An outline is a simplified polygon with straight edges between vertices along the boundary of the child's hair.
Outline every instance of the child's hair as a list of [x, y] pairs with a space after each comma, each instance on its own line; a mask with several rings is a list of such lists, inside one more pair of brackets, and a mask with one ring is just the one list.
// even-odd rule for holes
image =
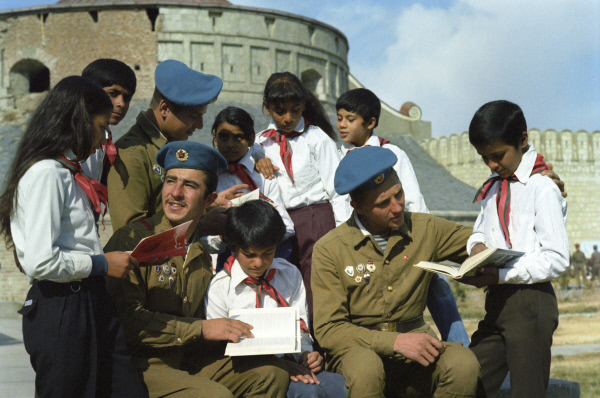
[[264, 248], [279, 245], [283, 239], [285, 234], [285, 226], [280, 215], [274, 207], [266, 201], [260, 200], [255, 200], [244, 203], [240, 206], [230, 208], [227, 212], [227, 220], [224, 227], [223, 239], [234, 252], [238, 250], [252, 246], [258, 248]]
[[236, 107], [232, 107], [230, 106], [220, 111], [216, 117], [211, 130], [213, 135], [216, 139], [216, 133], [218, 128], [221, 124], [226, 123], [239, 127], [242, 131], [246, 140], [251, 141], [254, 134], [255, 134], [253, 117], [243, 109]]
[[136, 90], [136, 86], [137, 82], [135, 72], [127, 65], [121, 61], [114, 59], [105, 58], [101, 59], [97, 59], [85, 67], [82, 73], [82, 76], [90, 79], [102, 87], [108, 87], [116, 84], [126, 89], [132, 97]]
[[527, 132], [527, 124], [523, 112], [519, 106], [511, 102], [504, 100], [499, 100], [486, 103], [477, 110], [469, 126], [469, 137], [470, 143], [474, 146], [486, 145], [498, 141], [518, 148], [523, 132]]
[[377, 127], [381, 111], [381, 104], [379, 98], [370, 90], [363, 88], [358, 88], [346, 92], [339, 97], [336, 103], [336, 110], [343, 109], [347, 111], [356, 113], [362, 117], [365, 123], [369, 122], [371, 118], [375, 118], [376, 122], [374, 127]]
[[309, 120], [311, 124], [320, 128], [331, 138], [335, 140], [336, 135], [327, 115], [325, 110], [319, 100], [308, 90], [304, 86], [297, 76], [289, 72], [281, 72], [272, 74], [267, 81], [264, 92], [263, 100], [267, 107], [284, 102], [302, 102], [305, 106], [303, 113], [303, 117]]
[[55, 158], [71, 148], [78, 160], [84, 160], [89, 156], [93, 148], [94, 132], [93, 117], [97, 115], [110, 112], [113, 108], [112, 103], [107, 93], [98, 85], [89, 79], [79, 76], [71, 76], [63, 79], [52, 88], [41, 102], [31, 117], [13, 160], [11, 168], [6, 180], [6, 189], [0, 198], [0, 234], [4, 234], [7, 249], [13, 246], [10, 228], [10, 217], [17, 205], [17, 189], [19, 181], [30, 167], [35, 163], [42, 160]]

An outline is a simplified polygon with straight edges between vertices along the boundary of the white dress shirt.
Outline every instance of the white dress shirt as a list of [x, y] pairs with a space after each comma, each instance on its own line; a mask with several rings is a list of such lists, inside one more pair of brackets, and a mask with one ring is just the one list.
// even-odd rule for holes
[[[247, 151], [245, 155], [238, 162], [238, 164], [245, 166], [251, 178], [253, 179], [261, 193], [272, 201], [283, 220], [286, 229], [284, 240], [289, 238], [295, 235], [294, 225], [286, 209], [281, 196], [281, 191], [276, 179], [272, 180], [266, 179], [260, 173], [255, 170], [255, 162], [251, 155], [251, 151]], [[243, 184], [239, 177], [227, 170], [220, 173], [218, 177], [218, 183], [216, 192], [221, 192], [235, 185]], [[200, 239], [203, 244], [211, 253], [219, 253], [223, 251], [226, 246], [219, 236], [207, 236]], [[250, 188], [242, 191], [246, 193], [251, 192]]]
[[[241, 309], [256, 308], [256, 293], [254, 288], [242, 282], [248, 276], [236, 260], [233, 264], [230, 277], [223, 269], [215, 275], [205, 296], [205, 307], [206, 319], [223, 318], [228, 318], [230, 309]], [[306, 295], [302, 277], [297, 267], [281, 258], [275, 258], [265, 274], [271, 269], [277, 269], [273, 279], [268, 283], [277, 290], [290, 306], [298, 308], [300, 318], [304, 320], [309, 328]], [[297, 361], [303, 351], [313, 352], [312, 339], [308, 333], [302, 331], [301, 352], [293, 354]], [[262, 308], [279, 308], [279, 303], [263, 290], [260, 297]]]
[[[398, 157], [397, 163], [393, 166], [402, 184], [405, 195], [405, 207], [407, 212], [413, 212], [430, 213], [422, 196], [418, 182], [411, 163], [405, 152], [395, 145], [388, 143], [381, 147], [389, 149]], [[340, 153], [342, 158], [350, 151], [356, 148], [355, 144], [343, 142], [340, 148]], [[374, 132], [363, 146], [380, 146], [379, 138]]]
[[[528, 151], [524, 154], [515, 174], [519, 181], [510, 182], [510, 215], [508, 227], [512, 250], [526, 252], [523, 256], [508, 263], [506, 268], [499, 269], [499, 283], [524, 284], [531, 284], [548, 281], [561, 275], [569, 266], [569, 247], [566, 229], [567, 204], [555, 183], [549, 178], [538, 174], [530, 175], [538, 153], [530, 143]], [[476, 243], [483, 243], [490, 248], [508, 248], [501, 227], [497, 211], [496, 198], [501, 182], [496, 182], [485, 200], [481, 200], [481, 210], [475, 224], [473, 233], [467, 244], [469, 254]], [[498, 175], [494, 172], [490, 178]]]
[[[294, 131], [303, 132], [300, 136], [288, 140], [292, 155], [292, 167], [294, 183], [287, 173], [280, 155], [280, 148], [275, 139], [263, 136], [264, 130], [257, 138], [257, 144], [253, 148], [253, 157], [260, 158], [268, 157], [279, 170], [275, 173], [286, 209], [290, 210], [330, 201], [332, 205], [336, 224], [339, 225], [347, 220], [351, 213], [346, 196], [341, 196], [336, 193], [334, 187], [334, 175], [340, 160], [335, 142], [324, 132], [318, 127], [310, 125], [304, 132], [304, 118], [301, 118]], [[277, 128], [272, 118], [267, 130]]]
[[[47, 159], [38, 162], [29, 168], [19, 182], [17, 194], [18, 200], [15, 212], [11, 218], [11, 231], [18, 258], [31, 284], [34, 279], [61, 282], [80, 280], [89, 276], [92, 270], [92, 262], [91, 255], [104, 254], [95, 225], [93, 211], [90, 200], [75, 180], [70, 171], [54, 160]], [[69, 159], [75, 159], [73, 152], [69, 151], [63, 155]]]

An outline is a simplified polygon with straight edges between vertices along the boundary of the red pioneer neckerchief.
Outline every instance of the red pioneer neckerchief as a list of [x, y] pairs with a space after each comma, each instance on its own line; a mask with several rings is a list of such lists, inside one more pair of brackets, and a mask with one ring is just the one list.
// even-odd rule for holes
[[[251, 191], [258, 189], [258, 187], [256, 183], [247, 170], [245, 166], [237, 163], [229, 163], [229, 171], [237, 176], [244, 184], [248, 185]], [[271, 200], [259, 191], [259, 197], [262, 199], [272, 203], [272, 200]]]
[[108, 134], [108, 136], [106, 142], [103, 146], [104, 149], [106, 154], [106, 158], [108, 158], [108, 162], [112, 165], [114, 164], [117, 154], [117, 150], [112, 139], [112, 134], [110, 130], [106, 130]]
[[[493, 177], [487, 180], [477, 192], [473, 201], [473, 203], [477, 202], [486, 198], [496, 182], [501, 181], [501, 184], [498, 190], [496, 202], [498, 215], [502, 231], [509, 248], [512, 248], [508, 228], [510, 209], [510, 181], [518, 181], [518, 179], [513, 172], [512, 175], [504, 179], [498, 176]], [[536, 160], [534, 166], [530, 175], [541, 173], [543, 170], [547, 170], [548, 168], [541, 154], [537, 154]]]
[[[280, 148], [280, 155], [285, 167], [286, 171], [290, 177], [293, 183], [295, 183], [293, 176], [292, 163], [292, 153], [291, 148], [289, 144], [288, 139], [292, 139], [302, 134], [303, 132], [299, 132], [293, 131], [289, 133], [286, 133], [276, 129], [270, 129], [261, 134], [266, 137], [274, 138], [278, 144]], [[305, 121], [304, 132], [306, 129], [310, 123], [306, 118]]]
[[[80, 164], [72, 162], [65, 157], [61, 155], [55, 159], [71, 172], [77, 182], [91, 201], [95, 211], [105, 216], [107, 209], [107, 188], [99, 182], [88, 176], [83, 172]], [[103, 210], [101, 204], [105, 205]]]

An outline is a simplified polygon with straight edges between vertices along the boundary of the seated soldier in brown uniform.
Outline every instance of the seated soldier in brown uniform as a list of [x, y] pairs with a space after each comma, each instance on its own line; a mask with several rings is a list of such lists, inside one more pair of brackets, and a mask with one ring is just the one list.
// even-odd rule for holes
[[441, 396], [474, 396], [480, 374], [478, 362], [474, 354], [459, 343], [440, 342], [430, 327], [422, 320], [431, 274], [412, 266], [422, 260], [431, 261], [453, 260], [460, 263], [468, 257], [465, 245], [473, 229], [425, 214], [404, 212], [404, 195], [401, 183], [393, 167], [398, 159], [390, 150], [378, 147], [365, 147], [350, 151], [340, 163], [335, 176], [335, 189], [340, 194], [350, 193], [354, 210], [353, 217], [316, 242], [313, 257], [312, 283], [314, 299], [314, 320], [316, 337], [325, 351], [329, 369], [345, 376], [350, 397]]
[[[226, 340], [237, 342], [242, 335], [252, 337], [249, 324], [225, 318], [206, 320], [203, 305], [205, 292], [213, 275], [211, 257], [199, 241], [200, 235], [219, 234], [226, 218], [216, 208], [200, 219], [188, 246], [187, 255], [174, 257], [162, 266], [140, 268], [130, 272], [126, 279], [110, 281], [109, 289], [116, 300], [133, 360], [141, 375], [151, 397], [285, 397], [289, 377], [285, 363], [274, 356], [223, 357]], [[162, 191], [162, 210], [150, 218], [132, 223], [118, 230], [112, 237], [105, 248], [106, 252], [118, 250], [132, 250], [142, 239], [192, 220], [198, 220], [207, 206], [216, 199], [217, 173], [227, 168], [227, 161], [215, 150], [197, 142], [169, 142], [158, 153], [156, 162], [167, 170]]]

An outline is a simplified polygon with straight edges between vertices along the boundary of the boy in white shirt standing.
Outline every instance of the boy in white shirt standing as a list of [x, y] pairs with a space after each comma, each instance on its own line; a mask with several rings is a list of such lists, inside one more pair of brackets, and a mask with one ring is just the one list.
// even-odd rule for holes
[[523, 256], [506, 264], [506, 268], [486, 267], [479, 269], [477, 276], [461, 281], [478, 287], [488, 287], [485, 306], [486, 314], [472, 337], [471, 348], [480, 362], [483, 386], [487, 397], [495, 397], [507, 373], [510, 372], [511, 392], [514, 397], [544, 397], [549, 380], [552, 336], [558, 324], [558, 311], [556, 298], [550, 280], [559, 276], [567, 269], [569, 262], [569, 248], [565, 225], [566, 219], [566, 202], [552, 180], [541, 175], [541, 171], [547, 168], [542, 156], [537, 154], [532, 144], [528, 143], [527, 127], [524, 115], [519, 106], [507, 101], [495, 101], [483, 105], [475, 114], [469, 128], [469, 140], [493, 173], [476, 195], [475, 201], [482, 201], [481, 210], [467, 245], [471, 256], [489, 247], [515, 250], [525, 252]]
[[280, 215], [271, 204], [263, 200], [254, 200], [229, 209], [227, 221], [224, 228], [223, 239], [234, 252], [225, 265], [224, 269], [215, 276], [211, 282], [205, 301], [207, 319], [228, 317], [230, 309], [259, 308], [274, 308], [282, 306], [298, 307], [302, 331], [301, 354], [285, 355], [291, 382], [286, 397], [338, 397], [346, 395], [345, 381], [342, 375], [323, 371], [325, 362], [321, 354], [313, 349], [308, 327], [308, 315], [305, 289], [302, 280], [302, 276], [296, 266], [281, 258], [274, 258], [277, 246], [285, 235], [285, 226]]

